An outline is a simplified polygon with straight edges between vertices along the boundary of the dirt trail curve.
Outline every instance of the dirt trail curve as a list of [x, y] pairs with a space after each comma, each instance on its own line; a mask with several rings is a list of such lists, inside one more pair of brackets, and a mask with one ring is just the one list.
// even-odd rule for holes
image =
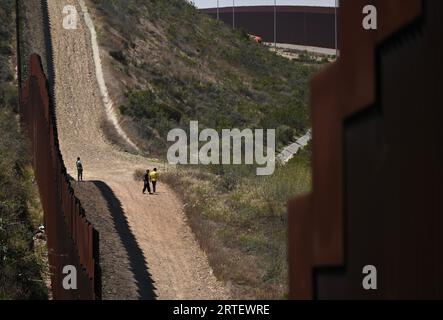
[[[156, 163], [151, 160], [119, 151], [107, 142], [100, 128], [102, 120], [106, 115], [96, 77], [90, 35], [76, 0], [50, 0], [48, 4], [53, 49], [55, 76], [55, 95], [57, 120], [61, 150], [69, 173], [75, 177], [75, 160], [78, 155], [82, 158], [85, 169], [84, 179], [102, 181], [108, 185], [122, 204], [130, 228], [146, 260], [146, 264], [154, 282], [155, 292], [158, 299], [229, 299], [229, 292], [214, 276], [204, 253], [199, 246], [190, 228], [187, 224], [181, 203], [168, 186], [160, 183], [158, 195], [148, 196], [141, 193], [140, 184], [134, 182], [133, 175], [135, 168], [152, 167]], [[75, 5], [80, 16], [77, 30], [67, 30], [63, 28], [63, 10], [66, 5]]]

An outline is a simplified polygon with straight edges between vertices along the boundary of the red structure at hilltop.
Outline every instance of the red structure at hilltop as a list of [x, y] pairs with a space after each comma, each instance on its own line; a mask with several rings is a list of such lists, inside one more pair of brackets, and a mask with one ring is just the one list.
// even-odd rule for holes
[[[335, 28], [336, 24], [335, 8], [331, 7], [286, 6], [276, 6], [276, 39], [277, 43], [293, 44], [326, 48], [335, 48], [336, 40]], [[249, 33], [262, 37], [264, 42], [274, 42], [274, 6], [246, 6], [244, 7], [231, 7], [219, 8], [219, 19], [230, 25], [235, 25], [235, 28], [243, 28]], [[209, 9], [202, 9], [202, 11], [217, 19], [217, 8], [211, 8]]]

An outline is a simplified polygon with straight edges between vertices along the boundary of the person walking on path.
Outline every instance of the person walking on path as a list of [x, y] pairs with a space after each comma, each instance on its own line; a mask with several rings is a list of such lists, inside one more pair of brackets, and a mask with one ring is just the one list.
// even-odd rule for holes
[[83, 167], [80, 157], [78, 157], [76, 162], [76, 166], [78, 174], [78, 181], [83, 181]]
[[143, 193], [144, 195], [147, 189], [150, 195], [151, 194], [152, 194], [150, 186], [150, 170], [147, 170], [145, 175], [144, 176], [144, 184]]
[[158, 179], [158, 175], [157, 168], [153, 168], [155, 169], [150, 173], [150, 179], [152, 183], [153, 189], [153, 193], [156, 193], [156, 186]]

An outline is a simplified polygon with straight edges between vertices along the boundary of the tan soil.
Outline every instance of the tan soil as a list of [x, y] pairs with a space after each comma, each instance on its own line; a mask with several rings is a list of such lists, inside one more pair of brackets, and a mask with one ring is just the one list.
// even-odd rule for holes
[[140, 184], [133, 179], [133, 174], [136, 168], [142, 169], [155, 166], [161, 167], [157, 161], [122, 152], [107, 142], [100, 125], [106, 116], [96, 78], [89, 32], [81, 16], [77, 30], [64, 30], [63, 25], [63, 9], [65, 5], [75, 5], [79, 13], [82, 13], [76, 0], [50, 0], [49, 5], [49, 14], [52, 26], [51, 35], [53, 44], [55, 77], [55, 93], [57, 121], [61, 150], [69, 173], [75, 178], [75, 161], [78, 155], [82, 158], [85, 171], [84, 178], [88, 180], [100, 181], [109, 187], [120, 202], [130, 230], [149, 267], [147, 271], [152, 277], [155, 293], [158, 299], [226, 299], [230, 297], [228, 290], [214, 277], [206, 256], [199, 246], [192, 231], [188, 225], [183, 210], [183, 205], [169, 187], [160, 181], [158, 195], [147, 196], [142, 194]]

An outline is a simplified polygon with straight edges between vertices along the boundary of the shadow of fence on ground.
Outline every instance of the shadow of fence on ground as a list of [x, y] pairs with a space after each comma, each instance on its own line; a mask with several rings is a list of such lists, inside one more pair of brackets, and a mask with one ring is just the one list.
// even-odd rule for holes
[[136, 240], [130, 228], [121, 203], [111, 188], [105, 183], [101, 181], [91, 181], [100, 191], [108, 206], [109, 212], [111, 213], [115, 228], [123, 244], [129, 259], [131, 271], [137, 283], [139, 299], [146, 300], [154, 300], [158, 297], [155, 293], [154, 281], [148, 270], [148, 265], [143, 253]]

